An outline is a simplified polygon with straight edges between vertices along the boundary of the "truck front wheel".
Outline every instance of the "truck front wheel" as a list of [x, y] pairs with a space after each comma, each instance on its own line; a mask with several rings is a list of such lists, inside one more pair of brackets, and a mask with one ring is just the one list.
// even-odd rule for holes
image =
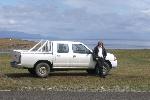
[[104, 62], [104, 66], [100, 67], [99, 67], [97, 63], [95, 69], [95, 74], [100, 76], [104, 76], [108, 75], [109, 72], [111, 68], [110, 67], [108, 63], [106, 62]]
[[104, 65], [102, 71], [102, 75], [104, 76], [108, 75], [111, 69], [111, 68], [107, 62], [104, 62]]
[[50, 72], [50, 66], [46, 63], [41, 63], [37, 64], [37, 66], [35, 67], [35, 71], [37, 76], [43, 78], [48, 76]]

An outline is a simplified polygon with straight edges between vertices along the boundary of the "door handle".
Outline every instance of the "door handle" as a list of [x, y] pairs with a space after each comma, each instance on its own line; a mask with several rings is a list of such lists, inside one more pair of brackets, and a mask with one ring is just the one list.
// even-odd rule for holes
[[57, 55], [57, 57], [60, 57], [60, 55]]
[[73, 55], [73, 58], [77, 57], [75, 56], [77, 55]]

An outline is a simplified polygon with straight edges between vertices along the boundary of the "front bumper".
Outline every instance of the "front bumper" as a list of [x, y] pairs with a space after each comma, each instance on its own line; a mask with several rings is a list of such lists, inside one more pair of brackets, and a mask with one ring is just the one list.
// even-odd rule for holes
[[14, 62], [10, 62], [11, 67], [16, 68], [21, 68], [21, 64], [16, 63], [18, 62], [12, 61]]
[[118, 64], [117, 65], [117, 60], [113, 61], [110, 61], [112, 66], [112, 68], [117, 68]]

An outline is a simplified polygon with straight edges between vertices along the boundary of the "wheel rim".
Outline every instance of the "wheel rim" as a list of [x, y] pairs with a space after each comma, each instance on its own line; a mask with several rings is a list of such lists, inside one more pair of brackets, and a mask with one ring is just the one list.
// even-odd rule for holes
[[106, 75], [108, 70], [107, 69], [104, 65], [103, 67], [103, 75]]
[[103, 75], [107, 75], [109, 73], [110, 69], [109, 65], [106, 63], [104, 63], [103, 70]]
[[43, 66], [39, 68], [39, 72], [41, 75], [45, 75], [47, 72], [47, 71], [46, 67]]

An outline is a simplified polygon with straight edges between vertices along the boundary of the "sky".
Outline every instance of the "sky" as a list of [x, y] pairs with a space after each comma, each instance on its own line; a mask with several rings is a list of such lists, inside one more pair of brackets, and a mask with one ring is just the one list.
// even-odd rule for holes
[[40, 34], [46, 37], [50, 37], [71, 38], [78, 38], [95, 39], [93, 38], [100, 39], [108, 38], [136, 39], [143, 39], [150, 40], [150, 0], [0, 0], [0, 31], [15, 31], [24, 32], [30, 34]]

